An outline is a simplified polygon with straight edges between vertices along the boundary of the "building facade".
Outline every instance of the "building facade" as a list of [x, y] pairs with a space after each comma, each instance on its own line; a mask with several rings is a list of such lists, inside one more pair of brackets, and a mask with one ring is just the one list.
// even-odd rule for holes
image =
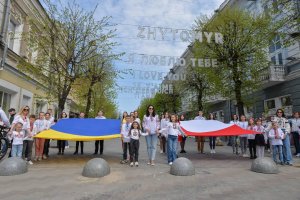
[[[300, 111], [300, 41], [295, 41], [288, 46], [284, 46], [281, 38], [277, 35], [269, 46], [269, 54], [270, 66], [261, 72], [262, 88], [256, 92], [250, 97], [253, 102], [250, 106], [245, 106], [244, 110], [247, 117], [271, 116], [275, 114], [277, 108], [283, 108], [287, 116], [291, 116], [293, 111]], [[234, 99], [224, 98], [219, 95], [207, 96], [204, 98], [204, 102], [209, 104], [206, 111], [215, 114], [218, 120], [225, 122], [229, 122], [232, 115], [237, 113], [236, 102]], [[218, 12], [228, 7], [232, 7], [236, 6], [254, 13], [259, 13], [264, 12], [271, 6], [277, 6], [273, 0], [264, 1], [262, 0], [225, 0], [216, 12]], [[184, 95], [182, 102], [181, 112], [198, 112], [195, 110], [188, 110], [193, 106], [189, 105], [195, 100], [195, 94]], [[191, 57], [189, 47], [181, 57], [186, 58]], [[184, 71], [182, 66], [180, 70], [175, 67], [174, 65], [173, 69], [179, 73]], [[296, 27], [294, 32], [299, 33], [300, 27]], [[300, 6], [296, 3], [300, 1], [295, 1], [295, 6]]]
[[[32, 76], [31, 78], [22, 72], [22, 66], [18, 66], [19, 60], [22, 58], [27, 60], [28, 62], [33, 63], [38, 53], [31, 51], [26, 42], [24, 35], [29, 29], [29, 18], [33, 18], [46, 19], [47, 14], [39, 0], [0, 0], [0, 9], [1, 35], [0, 58], [3, 64], [1, 65], [0, 72], [0, 104], [4, 111], [7, 112], [9, 108], [15, 108], [17, 112], [21, 107], [26, 105], [30, 107], [32, 114], [37, 114], [41, 111], [46, 111], [50, 108], [54, 110], [54, 114], [57, 109], [57, 105], [54, 101], [47, 98], [45, 85], [37, 81]], [[66, 111], [68, 114], [74, 105], [73, 100], [68, 100], [66, 104]], [[7, 51], [5, 51], [5, 45], [7, 45]]]

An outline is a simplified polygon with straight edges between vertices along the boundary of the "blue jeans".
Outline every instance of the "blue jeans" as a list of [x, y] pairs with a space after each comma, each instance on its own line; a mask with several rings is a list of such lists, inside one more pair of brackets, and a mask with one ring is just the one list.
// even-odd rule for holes
[[280, 162], [283, 162], [283, 156], [282, 149], [282, 145], [272, 145], [273, 151], [273, 155], [272, 153], [273, 157], [274, 162], [278, 163], [277, 162], [277, 152], [279, 155]]
[[24, 144], [21, 144], [17, 145], [12, 145], [12, 157], [17, 157], [21, 158], [22, 157], [23, 145]]
[[285, 163], [291, 163], [292, 161], [292, 156], [290, 144], [290, 136], [291, 135], [287, 134], [286, 138], [282, 140], [283, 142], [283, 159]]
[[147, 149], [148, 153], [149, 160], [155, 160], [156, 151], [157, 141], [157, 134], [150, 134], [146, 136]]
[[177, 148], [178, 138], [177, 136], [169, 135], [168, 136], [167, 145], [168, 149], [167, 153], [168, 157], [168, 163], [173, 162], [174, 162], [174, 161], [177, 157], [177, 152], [176, 154]]

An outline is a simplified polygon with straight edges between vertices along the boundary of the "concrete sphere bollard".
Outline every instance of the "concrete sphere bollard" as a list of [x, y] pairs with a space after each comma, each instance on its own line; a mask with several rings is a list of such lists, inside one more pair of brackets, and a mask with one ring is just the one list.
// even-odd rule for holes
[[190, 160], [186, 158], [182, 157], [181, 157], [177, 159], [176, 159], [171, 166], [170, 170], [170, 174], [177, 176], [190, 176], [195, 175], [195, 170], [194, 166]]
[[251, 171], [257, 172], [258, 173], [271, 174], [275, 174], [279, 173], [278, 167], [277, 166], [275, 162], [270, 158], [265, 157], [263, 158], [258, 158], [253, 161], [251, 167]]
[[11, 157], [4, 160], [0, 163], [0, 176], [12, 176], [26, 173], [28, 171], [28, 167], [26, 162], [22, 159], [17, 157]]
[[104, 159], [100, 158], [95, 158], [90, 160], [89, 160], [84, 167], [82, 172], [82, 176], [94, 178], [101, 177], [108, 175], [110, 172], [110, 168], [108, 164]]

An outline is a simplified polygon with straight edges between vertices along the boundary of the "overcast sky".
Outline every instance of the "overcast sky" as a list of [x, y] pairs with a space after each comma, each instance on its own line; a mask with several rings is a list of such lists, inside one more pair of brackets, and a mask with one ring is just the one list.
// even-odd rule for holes
[[[190, 29], [197, 17], [203, 14], [210, 15], [219, 7], [223, 0], [75, 0], [86, 9], [91, 9], [98, 3], [98, 7], [94, 17], [99, 20], [104, 16], [111, 16], [111, 22], [116, 24], [117, 32], [117, 36], [114, 40], [121, 44], [114, 50], [116, 53], [123, 52], [127, 53], [121, 58], [125, 61], [119, 61], [114, 63], [114, 67], [118, 70], [125, 72], [129, 69], [135, 70], [135, 77], [129, 73], [127, 75], [122, 72], [116, 82], [119, 88], [139, 86], [145, 88], [153, 88], [161, 82], [158, 77], [158, 72], [162, 72], [167, 73], [171, 66], [157, 66], [140, 64], [139, 60], [142, 56], [135, 55], [134, 64], [125, 63], [131, 53], [150, 55], [175, 56], [180, 56], [185, 50], [189, 44], [180, 40], [178, 35], [176, 40], [172, 40], [172, 35], [171, 30], [180, 29]], [[143, 93], [137, 94], [119, 92], [116, 101], [120, 112], [126, 111], [130, 112], [137, 108], [143, 97]], [[138, 35], [140, 31], [138, 26], [145, 26], [171, 28], [166, 34], [164, 41], [158, 29], [156, 27], [156, 39], [153, 41], [153, 35], [150, 35], [151, 40], [147, 40], [147, 29], [142, 33], [146, 38], [142, 40]], [[147, 77], [151, 72], [151, 77]], [[61, 1], [66, 3], [66, 0]], [[154, 30], [152, 27], [150, 30]]]

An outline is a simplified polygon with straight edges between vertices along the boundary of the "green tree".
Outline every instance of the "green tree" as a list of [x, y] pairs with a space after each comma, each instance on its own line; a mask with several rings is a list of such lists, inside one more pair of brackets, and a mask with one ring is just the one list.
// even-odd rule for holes
[[[57, 99], [58, 103], [59, 113], [64, 110], [65, 103], [76, 80], [85, 75], [83, 70], [86, 63], [91, 59], [97, 55], [97, 52], [105, 51], [116, 44], [110, 41], [113, 36], [115, 31], [109, 24], [109, 17], [104, 17], [99, 21], [94, 20], [94, 16], [97, 6], [91, 11], [85, 11], [75, 2], [66, 4], [60, 3], [61, 8], [59, 8], [49, 0], [44, 0], [47, 16], [39, 18], [32, 18], [29, 20], [30, 30], [24, 35], [27, 40], [29, 50], [32, 52], [30, 58], [21, 60], [19, 66], [20, 70], [24, 71], [30, 74], [45, 85], [49, 97]], [[32, 55], [37, 54], [36, 57]]]
[[259, 87], [261, 83], [260, 78], [260, 73], [265, 69], [269, 67], [268, 54], [267, 49], [272, 38], [275, 36], [276, 32], [275, 26], [272, 25], [270, 17], [264, 14], [252, 14], [246, 11], [241, 10], [237, 8], [226, 8], [218, 13], [212, 18], [199, 18], [196, 22], [198, 30], [210, 32], [218, 32], [223, 34], [223, 44], [204, 41], [201, 44], [201, 52], [205, 52], [207, 58], [213, 58], [218, 60], [218, 66], [212, 69], [215, 71], [209, 80], [217, 84], [214, 84], [222, 95], [230, 97], [234, 96], [237, 102], [237, 106], [239, 114], [244, 114], [244, 98], [246, 95], [251, 93]]

